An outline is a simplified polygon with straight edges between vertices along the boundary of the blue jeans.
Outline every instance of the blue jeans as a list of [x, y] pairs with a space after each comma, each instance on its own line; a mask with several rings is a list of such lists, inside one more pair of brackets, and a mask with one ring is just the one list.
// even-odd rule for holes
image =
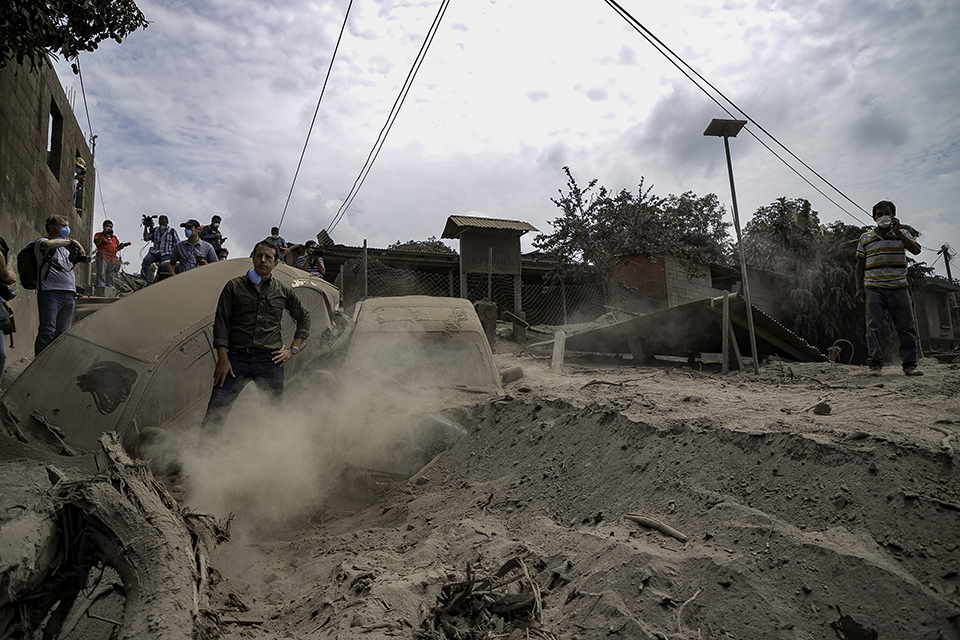
[[273, 356], [270, 352], [248, 353], [229, 351], [228, 356], [235, 377], [227, 376], [222, 385], [215, 385], [212, 390], [206, 413], [201, 424], [202, 429], [211, 433], [219, 432], [225, 422], [233, 403], [248, 382], [253, 381], [261, 391], [265, 392], [272, 403], [277, 406], [282, 399], [284, 380], [284, 368], [272, 361]]
[[882, 365], [881, 334], [886, 311], [890, 313], [898, 335], [900, 356], [903, 368], [916, 365], [918, 352], [918, 337], [908, 288], [887, 289], [875, 287], [865, 287], [866, 313], [866, 336], [868, 355], [872, 364]]
[[38, 333], [35, 343], [35, 356], [37, 356], [55, 339], [70, 328], [73, 319], [74, 309], [75, 292], [64, 290], [39, 290], [37, 294], [39, 321]]
[[161, 263], [169, 260], [172, 254], [169, 253], [163, 254], [151, 251], [144, 257], [141, 267], [141, 277], [149, 284], [153, 282], [153, 275], [150, 270], [150, 266], [154, 263]]
[[115, 272], [117, 265], [106, 261], [102, 255], [98, 254], [95, 261], [95, 273], [96, 275], [95, 286], [100, 287], [114, 287]]

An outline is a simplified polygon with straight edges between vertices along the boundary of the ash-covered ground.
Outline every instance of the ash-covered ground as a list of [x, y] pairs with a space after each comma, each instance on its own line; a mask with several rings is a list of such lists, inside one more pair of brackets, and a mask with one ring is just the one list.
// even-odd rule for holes
[[[923, 359], [924, 377], [905, 377], [893, 366], [877, 379], [859, 365], [766, 363], [758, 376], [750, 370], [720, 375], [719, 366], [665, 362], [656, 367], [569, 359], [561, 373], [551, 370], [549, 358], [500, 353], [496, 357], [499, 367], [522, 366], [525, 377], [505, 385], [506, 397], [461, 406], [447, 413], [469, 434], [410, 482], [386, 487], [375, 502], [351, 503], [329, 494], [322, 508], [282, 523], [254, 522], [219, 551], [219, 600], [237, 622], [224, 625], [229, 637], [262, 638], [696, 638], [777, 639], [960, 638], [960, 481], [953, 434], [960, 432], [960, 367]], [[457, 589], [494, 573], [514, 558], [522, 559], [522, 579], [450, 610]], [[504, 612], [510, 589], [519, 600], [537, 588], [535, 606]], [[673, 529], [680, 537], [637, 523], [629, 513], [652, 518]]]
[[[234, 413], [251, 427], [202, 457], [181, 459], [180, 474], [164, 479], [189, 508], [235, 517], [231, 540], [217, 549], [212, 607], [219, 612], [223, 637], [275, 639], [495, 638], [780, 639], [960, 639], [960, 477], [957, 470], [960, 426], [960, 366], [923, 359], [924, 377], [905, 377], [893, 366], [877, 379], [856, 365], [767, 362], [756, 376], [751, 369], [720, 375], [719, 365], [661, 361], [656, 366], [631, 366], [630, 361], [568, 359], [561, 372], [551, 370], [549, 357], [499, 352], [498, 367], [522, 366], [524, 377], [505, 385], [505, 397], [467, 396], [443, 413], [468, 434], [409, 482], [388, 484], [374, 494], [338, 484], [328, 428], [330, 397], [305, 383], [292, 384], [283, 415], [266, 416], [241, 402]], [[38, 453], [4, 435], [2, 469]], [[113, 624], [89, 619], [70, 638], [109, 638]], [[38, 458], [67, 469], [73, 478], [96, 471], [46, 451]], [[95, 611], [105, 620], [118, 619], [120, 602], [103, 601]], [[33, 480], [0, 471], [0, 485], [10, 488]], [[634, 515], [666, 525], [660, 529], [639, 523]]]

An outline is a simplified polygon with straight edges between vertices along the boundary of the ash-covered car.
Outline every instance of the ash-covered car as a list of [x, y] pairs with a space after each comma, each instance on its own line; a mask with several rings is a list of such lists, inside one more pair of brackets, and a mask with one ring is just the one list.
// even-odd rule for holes
[[369, 299], [359, 304], [339, 375], [337, 442], [337, 457], [348, 469], [361, 474], [374, 485], [406, 480], [465, 435], [466, 431], [444, 415], [444, 411], [477, 400], [479, 395], [498, 395], [503, 393], [489, 344], [473, 306], [465, 299], [422, 296], [405, 296]]

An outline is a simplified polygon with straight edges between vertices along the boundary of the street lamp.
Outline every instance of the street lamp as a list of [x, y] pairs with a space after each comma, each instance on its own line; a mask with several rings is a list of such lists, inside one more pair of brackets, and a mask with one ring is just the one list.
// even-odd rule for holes
[[[747, 122], [742, 120], [722, 119], [713, 119], [704, 132], [705, 136], [723, 137], [733, 205], [733, 218], [738, 241], [744, 297], [745, 301], [751, 350], [755, 373], [759, 375], [759, 368], [751, 300], [739, 218], [730, 151], [728, 139], [736, 136]], [[723, 331], [727, 331], [726, 326]]]

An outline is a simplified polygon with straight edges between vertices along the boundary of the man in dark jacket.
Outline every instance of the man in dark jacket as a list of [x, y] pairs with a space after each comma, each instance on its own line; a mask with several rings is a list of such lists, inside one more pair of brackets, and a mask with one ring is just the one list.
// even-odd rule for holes
[[[252, 380], [277, 404], [282, 398], [284, 375], [283, 365], [297, 353], [309, 335], [310, 317], [292, 288], [271, 276], [279, 260], [279, 249], [272, 241], [260, 241], [254, 248], [253, 267], [245, 275], [234, 278], [225, 285], [220, 295], [214, 320], [213, 343], [217, 353], [217, 363], [214, 375], [214, 385], [202, 425], [203, 429], [213, 432], [221, 429], [233, 403], [246, 384]], [[290, 313], [297, 326], [294, 338], [289, 348], [282, 345], [281, 322], [284, 310]]]

